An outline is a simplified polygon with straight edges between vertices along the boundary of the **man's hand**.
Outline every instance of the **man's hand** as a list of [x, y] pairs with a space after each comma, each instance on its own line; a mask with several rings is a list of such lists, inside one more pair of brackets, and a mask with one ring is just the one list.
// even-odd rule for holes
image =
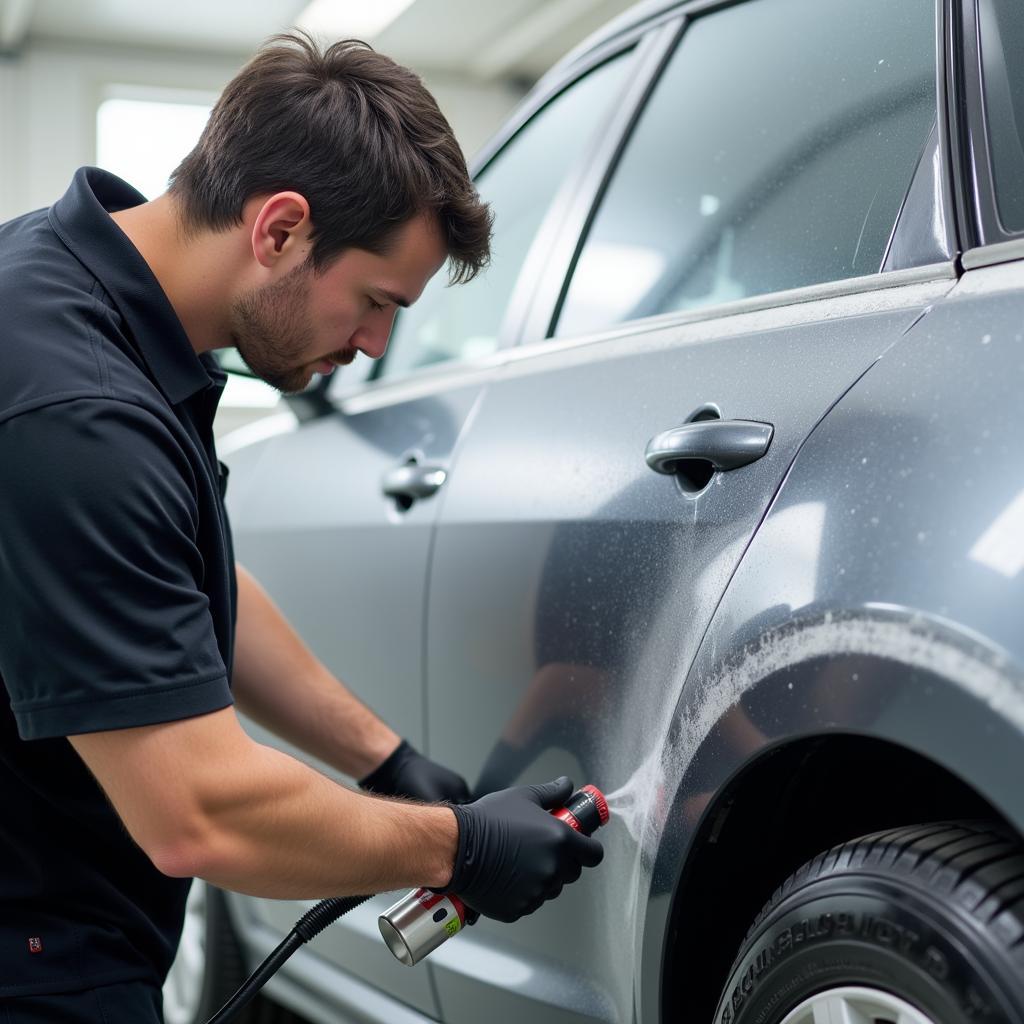
[[565, 777], [543, 785], [515, 787], [493, 793], [465, 806], [451, 806], [460, 827], [453, 876], [443, 891], [456, 893], [470, 908], [499, 921], [511, 922], [538, 909], [546, 900], [557, 897], [565, 884], [578, 880], [584, 867], [596, 867], [604, 857], [602, 843], [577, 831], [548, 812], [566, 803], [573, 791], [572, 781]]
[[460, 775], [420, 754], [413, 746], [403, 739], [399, 745], [384, 762], [357, 783], [362, 789], [382, 795], [405, 796], [428, 802], [466, 803], [470, 798], [470, 793], [466, 782]]

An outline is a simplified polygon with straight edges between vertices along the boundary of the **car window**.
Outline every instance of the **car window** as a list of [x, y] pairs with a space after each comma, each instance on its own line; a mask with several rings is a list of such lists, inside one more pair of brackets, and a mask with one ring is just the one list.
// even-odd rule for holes
[[499, 329], [523, 259], [568, 169], [580, 156], [623, 82], [630, 55], [625, 53], [597, 67], [547, 104], [514, 136], [476, 180], [481, 197], [491, 205], [495, 215], [490, 266], [469, 284], [448, 286], [445, 267], [432, 279], [415, 305], [398, 316], [382, 369], [382, 377], [404, 373], [414, 368], [447, 360], [475, 358], [497, 349]]
[[985, 110], [998, 209], [1003, 226], [1010, 232], [1024, 231], [1024, 4], [1019, 0], [983, 0], [979, 5], [979, 15]]
[[682, 310], [815, 283], [878, 272], [897, 215], [936, 114], [934, 0], [751, 0], [698, 17], [686, 30], [627, 145], [581, 251], [558, 320], [557, 335], [576, 334], [667, 311]]

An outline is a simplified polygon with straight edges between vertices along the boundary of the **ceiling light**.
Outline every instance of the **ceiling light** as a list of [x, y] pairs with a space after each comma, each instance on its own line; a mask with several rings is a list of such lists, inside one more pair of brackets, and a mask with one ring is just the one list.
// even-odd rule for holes
[[393, 22], [414, 0], [330, 0], [312, 0], [296, 19], [295, 26], [310, 33], [331, 39], [350, 38], [371, 39]]

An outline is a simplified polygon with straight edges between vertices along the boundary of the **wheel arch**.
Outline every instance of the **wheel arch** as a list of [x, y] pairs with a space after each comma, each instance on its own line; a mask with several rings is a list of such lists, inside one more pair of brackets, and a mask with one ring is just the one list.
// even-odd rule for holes
[[[803, 863], [832, 846], [881, 829], [946, 818], [987, 818], [1010, 827], [1004, 816], [971, 785], [928, 756], [888, 740], [851, 732], [834, 731], [801, 736], [766, 747], [720, 788], [699, 819], [686, 855], [676, 861], [661, 941], [659, 994], [660, 1020], [710, 1020], [744, 935], [777, 885]], [[665, 846], [655, 867], [655, 877], [672, 874], [672, 852]], [[671, 815], [685, 817], [686, 811], [676, 805]], [[680, 789], [677, 799], [684, 802], [687, 790]]]

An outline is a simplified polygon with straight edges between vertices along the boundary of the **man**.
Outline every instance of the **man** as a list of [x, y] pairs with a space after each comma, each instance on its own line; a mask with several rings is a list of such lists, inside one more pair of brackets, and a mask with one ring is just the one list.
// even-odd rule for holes
[[[490, 224], [449, 127], [417, 76], [359, 43], [339, 43], [322, 52], [303, 36], [275, 39], [227, 86], [196, 148], [176, 170], [168, 193], [149, 202], [110, 173], [83, 168], [57, 204], [0, 226], [0, 490], [0, 1008], [9, 1024], [47, 1020], [153, 1024], [160, 1019], [160, 987], [175, 952], [190, 878], [263, 897], [305, 899], [427, 885], [457, 892], [482, 914], [509, 921], [531, 912], [602, 857], [600, 844], [570, 830], [546, 812], [570, 795], [570, 780], [496, 792], [472, 803], [462, 778], [417, 753], [353, 696], [309, 652], [253, 578], [234, 563], [222, 501], [226, 475], [216, 458], [210, 426], [225, 379], [209, 352], [234, 344], [255, 372], [282, 391], [295, 391], [360, 352], [382, 356], [397, 306], [411, 304], [447, 259], [456, 281], [468, 279], [487, 262]], [[254, 742], [239, 726], [234, 705], [378, 794], [439, 802], [398, 801], [349, 791], [282, 753]]]

